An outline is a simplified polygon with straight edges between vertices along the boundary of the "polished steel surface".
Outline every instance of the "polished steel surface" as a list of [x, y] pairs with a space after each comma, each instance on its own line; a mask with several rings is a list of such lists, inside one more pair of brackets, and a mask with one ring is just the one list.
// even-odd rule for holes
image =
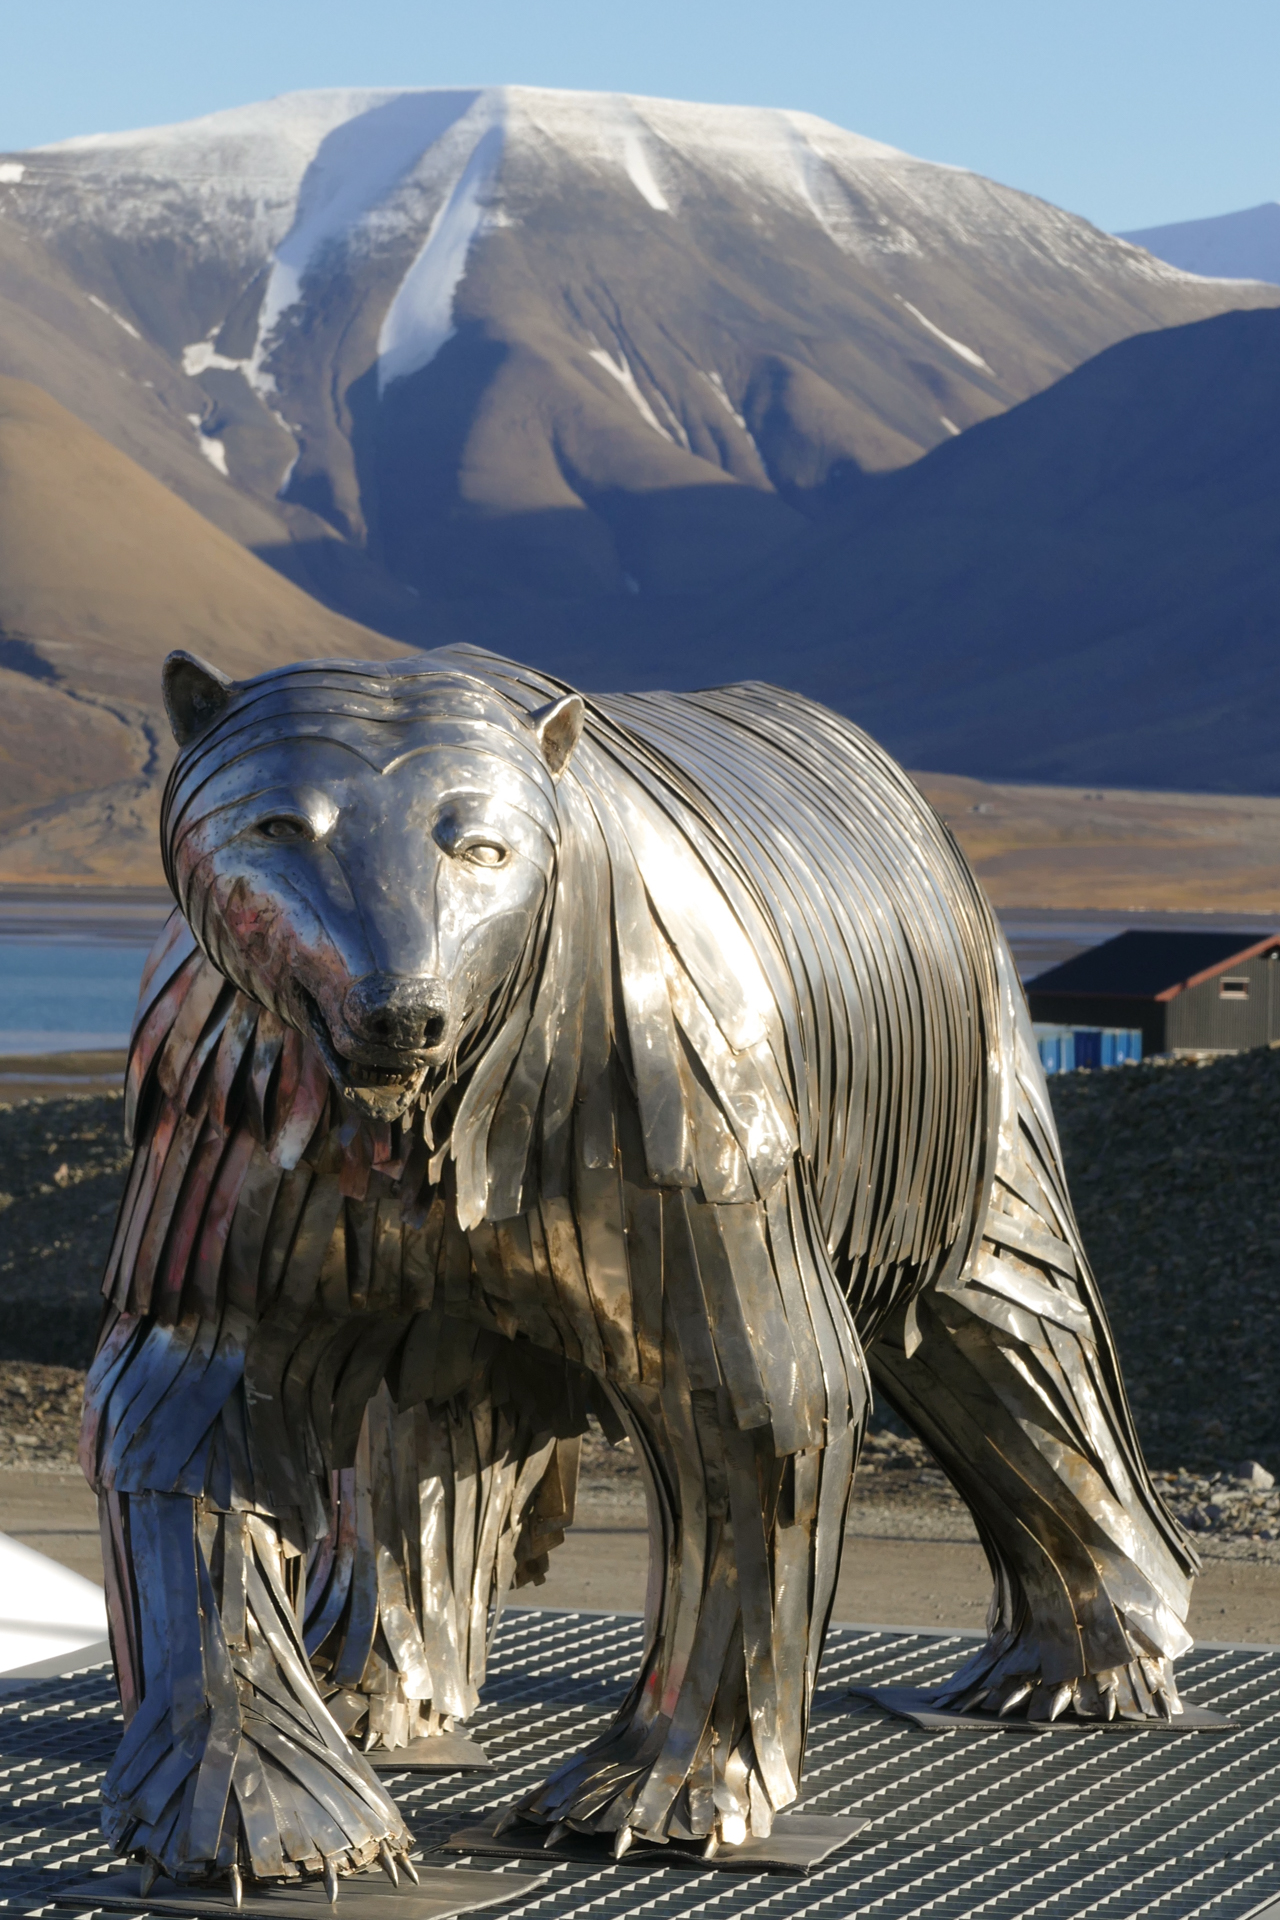
[[384, 665], [316, 662], [236, 685], [182, 655], [167, 668], [166, 697], [181, 749], [164, 802], [164, 857], [180, 907], [143, 979], [126, 1089], [136, 1154], [106, 1274], [107, 1317], [87, 1396], [84, 1466], [100, 1492], [113, 1640], [128, 1727], [103, 1789], [108, 1839], [179, 1879], [332, 1875], [403, 1857], [408, 1831], [365, 1752], [393, 1753], [475, 1714], [504, 1595], [540, 1575], [573, 1515], [579, 1441], [590, 1414], [632, 1441], [647, 1476], [653, 1549], [645, 1643], [630, 1692], [605, 1729], [524, 1789], [518, 1815], [549, 1832], [740, 1846], [795, 1800], [871, 1381], [925, 1437], [972, 1508], [996, 1578], [989, 1638], [935, 1694], [938, 1705], [1040, 1719], [1172, 1718], [1194, 1556], [1154, 1493], [1134, 1435], [1102, 1306], [1072, 1216], [1041, 1069], [1008, 949], [952, 838], [901, 770], [846, 720], [766, 686], [592, 699], [473, 648]]

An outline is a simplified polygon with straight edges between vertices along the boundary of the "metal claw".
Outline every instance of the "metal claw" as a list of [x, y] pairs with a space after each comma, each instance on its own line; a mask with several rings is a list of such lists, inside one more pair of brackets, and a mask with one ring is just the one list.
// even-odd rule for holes
[[228, 1870], [228, 1876], [233, 1902], [237, 1910], [243, 1906], [243, 1886], [241, 1873], [238, 1864], [233, 1863]]
[[1048, 1707], [1048, 1718], [1050, 1722], [1056, 1720], [1066, 1709], [1073, 1699], [1074, 1689], [1070, 1683], [1064, 1682], [1059, 1685], [1052, 1695]]
[[553, 1825], [548, 1831], [542, 1845], [547, 1849], [554, 1847], [570, 1831], [569, 1822], [565, 1820], [561, 1820]]
[[493, 1830], [494, 1837], [498, 1837], [520, 1822], [520, 1814], [518, 1808], [510, 1807], [502, 1815], [496, 1823]]
[[720, 1843], [718, 1833], [713, 1830], [708, 1836], [704, 1843], [701, 1856], [705, 1859], [712, 1859], [718, 1851]]
[[1032, 1683], [1028, 1681], [1023, 1681], [1015, 1684], [998, 1708], [998, 1717], [1004, 1717], [1029, 1698], [1033, 1690]]
[[420, 1885], [420, 1877], [410, 1858], [407, 1849], [397, 1856], [398, 1865], [406, 1874], [414, 1885]]
[[395, 1859], [387, 1842], [382, 1841], [379, 1852], [379, 1861], [384, 1872], [390, 1880], [394, 1888], [399, 1886], [399, 1878]]
[[336, 1907], [339, 1888], [338, 1876], [334, 1862], [330, 1859], [326, 1859], [324, 1866], [324, 1883], [327, 1900], [332, 1907]]
[[148, 1857], [142, 1861], [139, 1872], [139, 1895], [144, 1898], [151, 1890], [159, 1874], [159, 1866], [154, 1860]]
[[983, 1700], [987, 1698], [990, 1689], [983, 1683], [968, 1691], [952, 1704], [951, 1710], [960, 1713], [968, 1713], [977, 1708]]
[[618, 1830], [615, 1836], [613, 1848], [613, 1853], [615, 1860], [619, 1860], [629, 1851], [634, 1839], [634, 1831], [628, 1826], [624, 1826]]

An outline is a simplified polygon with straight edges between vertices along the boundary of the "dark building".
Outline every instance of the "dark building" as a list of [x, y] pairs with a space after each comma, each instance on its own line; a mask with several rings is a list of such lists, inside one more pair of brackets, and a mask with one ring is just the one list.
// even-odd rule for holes
[[1142, 1029], [1144, 1055], [1185, 1050], [1233, 1051], [1280, 1042], [1280, 934], [1129, 931], [1086, 951], [1027, 982], [1026, 990], [1033, 1021], [1070, 1027]]

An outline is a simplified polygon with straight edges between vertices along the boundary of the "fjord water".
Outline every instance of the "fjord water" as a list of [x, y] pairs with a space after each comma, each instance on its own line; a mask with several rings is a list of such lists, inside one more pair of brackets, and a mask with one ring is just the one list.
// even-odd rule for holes
[[0, 1056], [23, 1056], [123, 1048], [127, 1043], [141, 974], [147, 953], [171, 905], [163, 894], [145, 894], [49, 897], [32, 891], [0, 896]]
[[[161, 891], [115, 891], [69, 896], [33, 889], [0, 893], [0, 1058], [119, 1049], [126, 1046], [145, 957], [173, 904]], [[1003, 909], [1000, 916], [1024, 980], [1131, 926], [1208, 926], [1268, 932], [1276, 920], [1251, 914], [1150, 914], [1041, 909]]]
[[102, 941], [81, 944], [79, 940], [43, 941], [0, 934], [0, 1055], [25, 1055], [120, 1048], [126, 1046], [147, 946]]

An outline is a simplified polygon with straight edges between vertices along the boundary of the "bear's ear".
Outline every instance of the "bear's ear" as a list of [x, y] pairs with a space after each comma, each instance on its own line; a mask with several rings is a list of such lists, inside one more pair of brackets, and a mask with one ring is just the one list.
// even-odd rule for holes
[[558, 779], [570, 759], [583, 731], [586, 707], [578, 694], [568, 694], [539, 708], [527, 715], [527, 723], [534, 733], [553, 779]]
[[162, 671], [162, 689], [165, 707], [178, 746], [184, 746], [206, 729], [228, 704], [234, 691], [234, 683], [217, 669], [189, 653], [178, 649], [167, 656]]

